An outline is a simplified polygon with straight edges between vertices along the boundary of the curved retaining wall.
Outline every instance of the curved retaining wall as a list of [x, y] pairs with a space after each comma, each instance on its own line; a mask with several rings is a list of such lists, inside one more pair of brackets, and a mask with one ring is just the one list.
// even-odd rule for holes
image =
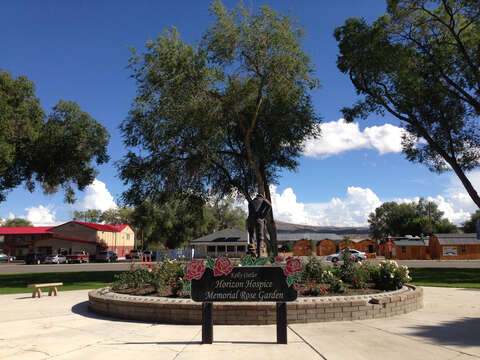
[[[287, 323], [297, 323], [358, 320], [389, 317], [414, 311], [423, 307], [423, 288], [408, 285], [397, 291], [368, 295], [300, 298], [293, 302], [287, 303]], [[111, 292], [109, 288], [104, 288], [89, 292], [89, 309], [95, 313], [124, 319], [141, 320], [150, 322], [184, 324], [201, 324], [202, 314], [202, 304], [194, 302], [189, 299], [177, 299], [156, 297], [124, 295]], [[230, 303], [213, 303], [213, 319], [215, 325], [259, 325], [276, 323], [276, 308], [275, 303], [246, 303], [234, 302]]]

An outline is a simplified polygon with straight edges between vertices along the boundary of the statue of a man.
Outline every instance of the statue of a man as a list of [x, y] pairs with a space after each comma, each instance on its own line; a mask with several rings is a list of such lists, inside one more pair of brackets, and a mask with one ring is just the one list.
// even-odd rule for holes
[[249, 235], [249, 243], [253, 243], [253, 239], [256, 239], [256, 253], [257, 257], [262, 257], [266, 256], [264, 245], [264, 220], [271, 210], [272, 208], [271, 204], [262, 194], [257, 194], [255, 198], [249, 203], [248, 208], [249, 211], [247, 221], [247, 228]]

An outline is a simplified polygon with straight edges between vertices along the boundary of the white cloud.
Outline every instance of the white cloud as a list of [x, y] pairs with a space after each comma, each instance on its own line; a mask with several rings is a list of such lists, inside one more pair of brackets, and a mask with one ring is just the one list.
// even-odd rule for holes
[[105, 184], [99, 180], [95, 179], [93, 183], [86, 187], [84, 199], [80, 200], [76, 208], [81, 211], [92, 209], [97, 209], [103, 211], [113, 208], [117, 207], [113, 197], [108, 190]]
[[363, 131], [360, 131], [358, 123], [347, 123], [343, 118], [339, 120], [320, 124], [321, 136], [316, 139], [309, 139], [304, 144], [304, 155], [309, 157], [324, 158], [347, 151], [362, 149], [377, 149], [381, 155], [391, 152], [397, 153], [402, 151], [401, 141], [404, 130], [401, 128], [390, 124], [386, 124], [379, 126], [366, 127]]
[[9, 212], [8, 215], [8, 220], [11, 220], [15, 218], [15, 215], [11, 212]]
[[52, 226], [60, 224], [55, 218], [55, 213], [50, 206], [44, 207], [42, 204], [37, 207], [33, 206], [25, 209], [27, 213], [23, 218], [30, 221], [35, 226]]
[[[281, 221], [302, 224], [325, 226], [368, 226], [368, 215], [385, 201], [393, 201], [388, 199], [381, 200], [371, 189], [352, 186], [348, 186], [345, 197], [333, 197], [329, 202], [313, 203], [307, 203], [299, 202], [292, 188], [287, 188], [281, 193], [277, 193], [277, 187], [271, 186], [271, 193], [275, 218]], [[449, 184], [443, 193], [435, 196], [426, 197], [427, 200], [435, 202], [440, 211], [444, 212], [444, 217], [450, 220], [454, 224], [459, 225], [470, 217], [470, 214], [478, 209], [469, 196], [456, 176], [452, 174], [449, 180]], [[475, 189], [480, 192], [480, 170], [467, 174]], [[392, 200], [401, 203], [418, 202], [419, 197], [412, 198], [397, 198]]]
[[271, 187], [272, 199], [275, 218], [281, 221], [303, 224], [327, 226], [366, 226], [368, 214], [382, 203], [371, 189], [351, 186], [347, 190], [347, 194], [344, 199], [333, 197], [329, 202], [321, 203], [305, 203], [297, 202], [296, 196], [292, 188], [285, 189], [282, 194], [278, 194], [275, 187]]

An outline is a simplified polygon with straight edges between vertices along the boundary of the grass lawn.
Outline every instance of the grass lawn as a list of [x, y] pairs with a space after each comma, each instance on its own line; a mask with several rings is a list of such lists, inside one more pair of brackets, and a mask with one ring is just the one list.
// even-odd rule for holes
[[108, 286], [113, 282], [115, 274], [121, 273], [123, 271], [87, 271], [83, 272], [71, 272], [49, 273], [30, 273], [8, 274], [0, 274], [0, 294], [32, 293], [34, 288], [27, 288], [29, 284], [58, 282], [62, 282], [65, 284], [57, 288], [60, 291], [70, 290], [93, 289]]
[[475, 288], [480, 288], [480, 268], [410, 268], [409, 270], [413, 285], [425, 286], [448, 287]]

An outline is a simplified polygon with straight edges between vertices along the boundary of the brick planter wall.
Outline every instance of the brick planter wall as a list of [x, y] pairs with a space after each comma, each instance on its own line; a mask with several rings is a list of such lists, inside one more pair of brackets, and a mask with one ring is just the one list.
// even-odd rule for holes
[[[288, 323], [297, 323], [358, 320], [389, 317], [414, 311], [423, 307], [423, 289], [409, 285], [397, 291], [361, 296], [344, 296], [308, 298], [300, 298], [294, 302], [287, 303], [287, 317]], [[161, 323], [190, 324], [201, 324], [202, 310], [202, 303], [196, 303], [188, 299], [175, 299], [154, 297], [134, 296], [113, 293], [108, 288], [89, 291], [89, 309], [95, 313], [118, 318]], [[240, 303], [214, 303], [213, 310], [214, 325], [259, 325], [276, 323], [276, 310], [275, 303]]]

